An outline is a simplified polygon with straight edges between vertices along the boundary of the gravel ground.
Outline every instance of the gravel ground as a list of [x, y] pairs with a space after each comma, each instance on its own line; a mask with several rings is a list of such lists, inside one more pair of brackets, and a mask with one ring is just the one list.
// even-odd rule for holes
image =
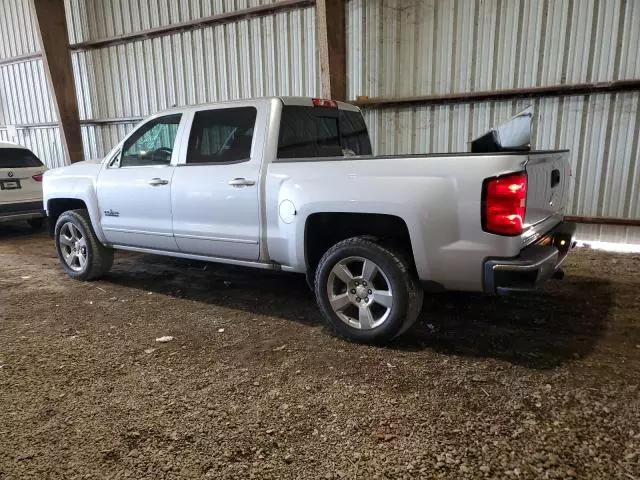
[[[347, 343], [328, 334], [302, 278], [142, 255], [118, 254], [111, 275], [95, 284], [71, 281], [60, 271], [50, 238], [21, 228], [2, 226], [0, 236], [0, 479], [64, 479], [293, 478], [487, 478], [640, 479], [640, 256], [607, 254], [582, 248], [569, 257], [565, 281], [550, 283], [544, 292], [499, 298], [467, 294], [441, 294], [427, 297], [420, 322], [404, 338], [384, 349]], [[174, 337], [166, 343], [155, 342], [161, 335]]]

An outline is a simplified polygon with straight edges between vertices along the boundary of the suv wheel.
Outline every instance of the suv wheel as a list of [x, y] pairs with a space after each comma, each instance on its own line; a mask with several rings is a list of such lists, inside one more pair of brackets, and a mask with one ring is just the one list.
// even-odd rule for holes
[[355, 237], [339, 242], [327, 251], [320, 261], [315, 277], [315, 291], [318, 304], [324, 316], [332, 327], [339, 335], [358, 342], [382, 344], [405, 332], [416, 321], [422, 305], [423, 292], [406, 259], [396, 250], [386, 247], [367, 237]]
[[113, 262], [113, 250], [102, 245], [94, 233], [87, 210], [71, 210], [63, 213], [57, 220], [54, 233], [57, 252], [63, 268], [70, 277], [79, 280], [90, 280], [98, 278], [109, 271]]

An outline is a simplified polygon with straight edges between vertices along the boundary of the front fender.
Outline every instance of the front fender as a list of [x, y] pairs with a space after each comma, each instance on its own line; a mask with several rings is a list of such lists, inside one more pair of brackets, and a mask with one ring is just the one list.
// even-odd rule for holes
[[70, 166], [47, 171], [43, 179], [43, 199], [45, 211], [49, 214], [50, 201], [64, 199], [81, 200], [86, 206], [96, 235], [103, 244], [106, 240], [101, 225], [101, 218], [96, 189], [98, 173], [103, 165], [89, 162], [81, 162]]

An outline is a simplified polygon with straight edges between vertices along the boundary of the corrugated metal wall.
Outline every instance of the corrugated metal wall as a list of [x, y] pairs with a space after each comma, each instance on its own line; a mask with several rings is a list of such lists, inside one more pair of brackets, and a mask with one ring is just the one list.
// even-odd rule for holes
[[577, 238], [587, 243], [591, 241], [600, 242], [605, 242], [635, 245], [640, 245], [640, 227], [631, 227], [612, 225], [588, 225], [580, 224], [576, 233]]
[[34, 20], [30, 10], [30, 2], [23, 0], [2, 0], [0, 7], [0, 59], [6, 59], [37, 52], [39, 47]]
[[314, 8], [308, 8], [184, 32], [100, 49], [74, 53], [73, 60], [82, 119], [141, 116], [176, 105], [183, 105], [278, 94], [311, 96], [320, 92], [316, 63], [315, 28]]
[[[640, 2], [623, 0], [450, 0], [351, 0], [348, 4], [348, 93], [350, 97], [404, 97], [640, 78]], [[640, 218], [640, 166], [638, 142], [640, 131], [640, 96], [638, 92], [541, 99], [403, 108], [376, 108], [365, 111], [378, 153], [427, 153], [447, 151], [467, 151], [471, 139], [504, 120], [532, 102], [537, 116], [533, 134], [533, 146], [538, 149], [569, 148], [575, 181], [569, 209], [573, 215], [630, 218]]]
[[56, 122], [57, 118], [55, 106], [50, 90], [42, 59], [38, 58], [17, 63], [0, 65], [0, 81], [2, 85], [0, 92], [0, 123], [5, 124], [30, 124], [39, 123]]
[[[56, 126], [57, 114], [46, 76], [42, 58], [37, 58], [13, 63], [0, 65], [0, 140], [17, 142], [28, 147], [50, 167], [57, 167], [65, 165], [65, 158], [58, 127]], [[11, 139], [5, 125], [17, 125], [17, 137]], [[28, 127], [35, 124], [51, 124], [47, 126]], [[24, 11], [17, 10], [21, 15]]]
[[70, 43], [76, 43], [121, 35], [157, 27], [160, 27], [213, 15], [231, 12], [253, 7], [275, 3], [279, 0], [121, 0], [65, 0]]
[[348, 4], [348, 96], [395, 97], [527, 87], [542, 85], [568, 84], [640, 78], [640, 2], [632, 0], [352, 0]]

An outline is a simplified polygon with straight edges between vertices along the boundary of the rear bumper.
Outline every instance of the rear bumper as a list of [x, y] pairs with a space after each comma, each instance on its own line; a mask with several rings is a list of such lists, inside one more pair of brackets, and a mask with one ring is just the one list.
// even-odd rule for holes
[[26, 202], [7, 204], [0, 204], [0, 222], [5, 222], [17, 220], [28, 220], [34, 218], [39, 218], [44, 217], [43, 201], [32, 201], [30, 202]]
[[538, 285], [552, 277], [573, 247], [576, 228], [575, 223], [563, 222], [558, 225], [532, 245], [523, 249], [516, 258], [491, 258], [486, 260], [484, 264], [484, 291], [493, 294], [500, 294], [512, 291], [523, 291], [535, 289]]

